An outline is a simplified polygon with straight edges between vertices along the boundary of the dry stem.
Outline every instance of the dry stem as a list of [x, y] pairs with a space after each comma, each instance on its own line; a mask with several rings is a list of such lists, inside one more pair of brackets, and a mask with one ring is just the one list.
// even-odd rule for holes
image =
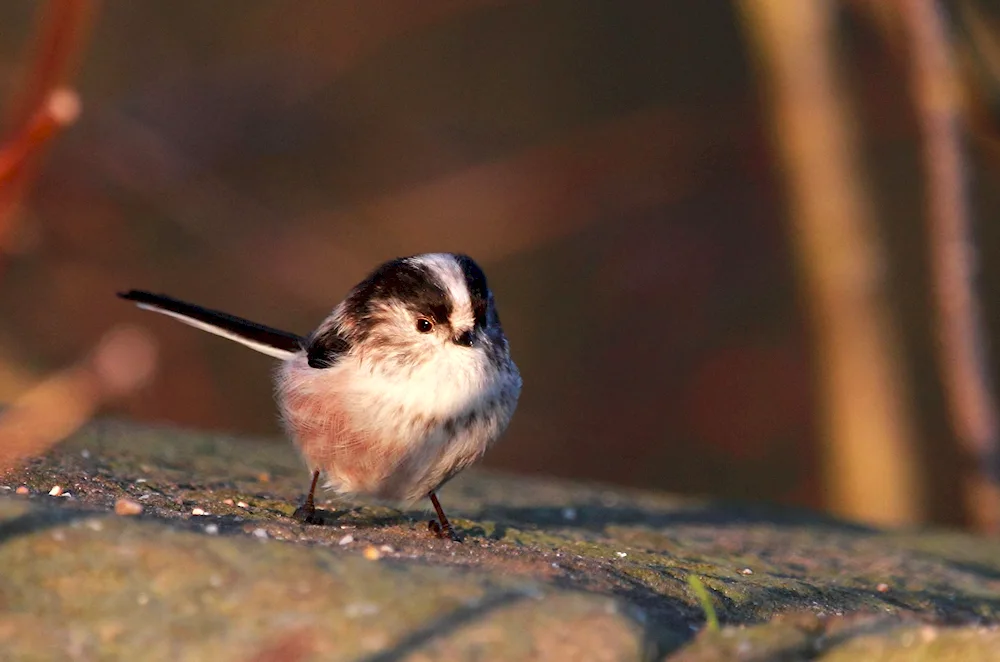
[[834, 24], [836, 5], [828, 0], [741, 0], [741, 8], [770, 98], [772, 134], [784, 169], [791, 205], [790, 229], [797, 258], [802, 295], [809, 312], [813, 332], [825, 455], [822, 467], [829, 509], [844, 516], [881, 523], [909, 523], [922, 519], [922, 493], [902, 362], [895, 351], [897, 335], [884, 292], [885, 256], [858, 163], [855, 137], [845, 104], [846, 88], [839, 82], [835, 65]]
[[965, 188], [960, 129], [959, 85], [944, 21], [935, 0], [899, 0], [898, 4], [909, 45], [910, 77], [923, 141], [932, 273], [940, 334], [939, 361], [955, 434], [973, 458], [965, 485], [967, 510], [975, 526], [981, 530], [996, 532], [1000, 526], [1000, 490], [998, 486], [998, 426], [991, 384], [984, 363], [984, 346], [973, 284], [973, 246]]

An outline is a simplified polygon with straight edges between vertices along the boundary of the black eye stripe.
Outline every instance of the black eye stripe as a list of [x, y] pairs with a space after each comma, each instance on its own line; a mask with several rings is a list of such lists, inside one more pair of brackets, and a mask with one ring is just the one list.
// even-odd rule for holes
[[431, 306], [428, 312], [435, 323], [440, 324], [445, 324], [449, 322], [449, 318], [451, 311], [451, 305], [442, 305], [436, 304]]

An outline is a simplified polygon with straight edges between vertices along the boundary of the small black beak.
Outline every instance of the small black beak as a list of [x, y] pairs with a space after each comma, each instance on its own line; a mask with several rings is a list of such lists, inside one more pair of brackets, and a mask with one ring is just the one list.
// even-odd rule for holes
[[472, 347], [474, 343], [474, 336], [472, 331], [468, 330], [461, 333], [454, 337], [453, 342], [458, 345], [468, 347]]

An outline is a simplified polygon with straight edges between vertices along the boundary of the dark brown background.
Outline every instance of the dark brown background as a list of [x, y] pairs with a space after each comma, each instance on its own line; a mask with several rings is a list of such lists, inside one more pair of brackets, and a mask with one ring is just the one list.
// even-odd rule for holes
[[[115, 414], [191, 426], [276, 436], [269, 359], [164, 319], [146, 317], [114, 298], [114, 291], [134, 286], [159, 291], [305, 333], [376, 263], [393, 256], [433, 250], [468, 251], [487, 269], [526, 386], [511, 430], [486, 460], [490, 466], [734, 497], [823, 505], [816, 464], [815, 402], [809, 342], [792, 269], [781, 180], [765, 131], [760, 94], [738, 17], [728, 2], [485, 1], [471, 0], [211, 3], [175, 0], [169, 3], [104, 3], [77, 79], [85, 114], [58, 142], [19, 220], [16, 252], [0, 282], [0, 399], [11, 399], [35, 376], [73, 360], [110, 326], [125, 320], [149, 325], [163, 342], [164, 363], [153, 385], [116, 407]], [[865, 165], [889, 248], [893, 302], [902, 316], [921, 442], [935, 476], [933, 518], [955, 521], [956, 463], [932, 355], [919, 147], [903, 65], [863, 13], [844, 11], [842, 53], [865, 143]], [[972, 139], [970, 173], [981, 249], [982, 289], [992, 344], [1000, 347], [999, 173], [996, 155]], [[36, 3], [20, 0], [0, 4], [0, 90], [8, 97], [18, 84]]]

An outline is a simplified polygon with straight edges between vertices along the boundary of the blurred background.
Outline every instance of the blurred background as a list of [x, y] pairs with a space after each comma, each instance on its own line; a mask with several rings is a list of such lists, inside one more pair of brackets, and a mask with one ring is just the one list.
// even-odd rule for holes
[[[160, 368], [143, 388], [103, 404], [102, 413], [149, 422], [281, 438], [271, 394], [270, 358], [135, 309], [113, 295], [130, 287], [159, 291], [288, 330], [307, 333], [377, 262], [424, 251], [461, 251], [476, 257], [487, 272], [526, 387], [510, 430], [484, 461], [487, 467], [738, 499], [805, 505], [873, 521], [986, 527], [967, 488], [977, 480], [990, 484], [989, 454], [964, 437], [943, 329], [934, 244], [935, 210], [972, 225], [972, 316], [972, 386], [987, 402], [979, 442], [989, 443], [992, 391], [1000, 366], [1000, 341], [1000, 8], [991, 0], [946, 3], [939, 17], [952, 77], [940, 104], [922, 103], [918, 45], [922, 23], [905, 13], [927, 2], [731, 2], [426, 0], [119, 3], [11, 0], [0, 4], [0, 109], [8, 136], [16, 134], [42, 70], [77, 92], [83, 112], [0, 194], [0, 402], [14, 402], [47, 375], [79, 360], [114, 324], [142, 324], [159, 344]], [[948, 205], [935, 207], [933, 176], [964, 180], [967, 187]], [[927, 159], [935, 125], [962, 162]], [[854, 337], [839, 328], [872, 317]], [[937, 126], [920, 113], [931, 109], [945, 119]], [[827, 270], [825, 258], [848, 256]]]

